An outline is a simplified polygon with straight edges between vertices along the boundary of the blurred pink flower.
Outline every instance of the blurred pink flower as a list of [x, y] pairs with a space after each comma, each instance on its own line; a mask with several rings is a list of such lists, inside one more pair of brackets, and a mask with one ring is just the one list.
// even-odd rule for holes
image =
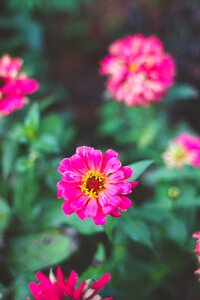
[[[56, 276], [56, 278], [51, 269], [50, 273], [49, 278], [41, 272], [36, 273], [36, 279], [40, 282], [38, 283], [34, 282], [30, 283], [30, 289], [33, 296], [35, 300], [62, 300], [66, 299], [77, 300], [103, 300], [101, 296], [97, 294], [109, 281], [111, 277], [108, 273], [104, 275], [98, 280], [96, 281], [92, 279], [82, 282], [76, 289], [76, 284], [78, 280], [78, 276], [76, 272], [72, 270], [67, 280], [64, 276], [60, 267], [58, 267]], [[112, 298], [104, 298], [104, 300], [108, 300], [112, 300]], [[31, 300], [28, 297], [27, 300]]]
[[63, 204], [63, 210], [65, 214], [69, 215], [75, 212], [81, 220], [85, 220], [85, 218], [93, 218], [95, 225], [106, 224], [106, 215], [109, 214], [114, 217], [122, 216], [119, 210], [126, 211], [132, 204], [131, 200], [123, 195], [131, 193], [133, 188], [137, 186], [138, 182], [126, 182], [125, 180], [131, 177], [133, 172], [131, 168], [127, 166], [122, 167], [121, 162], [119, 161], [117, 152], [110, 149], [108, 149], [103, 156], [101, 151], [87, 146], [77, 147], [76, 154], [68, 158], [63, 159], [60, 163], [58, 170], [62, 175], [62, 180], [58, 182], [58, 198], [63, 198], [66, 200]]
[[163, 154], [163, 158], [165, 162], [166, 165], [170, 168], [176, 167], [177, 168], [181, 168], [186, 164], [190, 165], [197, 168], [200, 168], [200, 137], [193, 136], [187, 133], [183, 133], [176, 137], [174, 141], [170, 143], [167, 149]]
[[39, 88], [39, 84], [36, 80], [28, 78], [25, 74], [18, 74], [21, 69], [23, 62], [20, 58], [12, 58], [8, 55], [5, 55], [0, 58], [0, 117], [10, 114], [14, 111], [22, 108], [27, 101], [26, 94], [30, 94], [34, 92]]
[[167, 90], [172, 85], [175, 74], [175, 62], [171, 55], [164, 52], [162, 43], [156, 36], [145, 37], [141, 34], [137, 34], [132, 36], [128, 36], [116, 41], [110, 45], [108, 50], [109, 54], [100, 62], [100, 74], [108, 76], [107, 89], [114, 98], [119, 101], [124, 101], [126, 105], [133, 106], [140, 105], [147, 106], [153, 102], [157, 102], [161, 101]]
[[[198, 260], [200, 263], [200, 231], [198, 232], [193, 233], [192, 237], [196, 239], [197, 239], [196, 248], [195, 246], [195, 251], [197, 254]], [[200, 268], [196, 270], [195, 273], [196, 274], [200, 275]]]

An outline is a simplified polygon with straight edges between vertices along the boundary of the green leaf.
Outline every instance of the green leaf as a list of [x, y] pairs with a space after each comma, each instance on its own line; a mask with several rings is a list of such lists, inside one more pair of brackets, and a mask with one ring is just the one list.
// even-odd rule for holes
[[46, 134], [44, 135], [43, 135], [39, 138], [37, 140], [33, 145], [34, 150], [41, 152], [48, 153], [58, 153], [60, 149], [59, 146], [58, 141], [56, 137], [52, 135], [48, 135]]
[[40, 118], [39, 107], [38, 103], [34, 103], [31, 107], [29, 111], [25, 120], [24, 127], [25, 134], [28, 140], [31, 142], [35, 140], [38, 134], [39, 128]]
[[129, 180], [129, 181], [136, 180], [150, 165], [155, 161], [151, 160], [142, 160], [144, 161], [140, 161], [132, 164], [129, 166], [132, 168], [133, 172], [134, 172], [132, 177]]
[[36, 274], [32, 273], [30, 274], [24, 274], [21, 276], [17, 276], [12, 285], [12, 290], [13, 298], [11, 299], [16, 300], [23, 299], [27, 299], [27, 295], [28, 297], [30, 293], [29, 286], [30, 282], [34, 281], [35, 275]]
[[198, 90], [193, 87], [189, 85], [183, 84], [181, 85], [175, 85], [169, 89], [168, 93], [165, 98], [164, 101], [167, 103], [171, 103], [177, 100], [189, 100], [192, 98], [196, 98], [198, 95]]
[[8, 139], [10, 140], [6, 140], [3, 144], [2, 155], [2, 172], [4, 179], [6, 179], [10, 173], [13, 167], [13, 164], [16, 157], [17, 152], [17, 148], [18, 148], [17, 144], [15, 141]]
[[186, 241], [188, 236], [188, 231], [184, 220], [178, 219], [178, 217], [174, 216], [168, 216], [169, 219], [167, 221], [166, 230], [167, 238], [173, 240], [177, 243], [183, 246]]
[[64, 260], [68, 259], [72, 254], [72, 249], [74, 249], [71, 238], [66, 235], [62, 234], [57, 230], [48, 230], [43, 232], [29, 234], [18, 236], [13, 237], [10, 241], [9, 246], [8, 257], [9, 265], [14, 268], [16, 272], [22, 272], [22, 273], [34, 271], [39, 270], [43, 268], [57, 264]]
[[64, 214], [61, 207], [62, 205], [61, 201], [57, 200], [52, 200], [52, 203], [48, 203], [48, 207], [46, 208], [44, 207], [45, 212], [42, 217], [41, 220], [41, 224], [43, 227], [48, 226], [46, 227], [52, 226], [56, 226], [58, 227], [64, 224], [66, 224], [76, 229], [80, 234], [89, 235], [95, 234], [104, 231], [103, 226], [99, 226], [95, 225], [91, 219], [86, 219], [84, 222], [79, 219], [77, 215], [74, 214], [69, 216]]
[[5, 200], [4, 200], [0, 198], [0, 232], [6, 229], [9, 223], [10, 215], [10, 208]]
[[24, 222], [30, 220], [34, 215], [33, 205], [37, 199], [38, 189], [38, 181], [37, 176], [33, 169], [31, 169], [21, 174], [18, 174], [15, 179], [14, 184], [14, 198], [13, 196], [14, 203], [13, 207], [15, 212]]
[[148, 247], [152, 247], [151, 234], [151, 232], [148, 226], [142, 221], [136, 219], [132, 219], [129, 217], [125, 216], [123, 221], [121, 225], [122, 226], [122, 230], [128, 235], [131, 240], [135, 241], [148, 246]]

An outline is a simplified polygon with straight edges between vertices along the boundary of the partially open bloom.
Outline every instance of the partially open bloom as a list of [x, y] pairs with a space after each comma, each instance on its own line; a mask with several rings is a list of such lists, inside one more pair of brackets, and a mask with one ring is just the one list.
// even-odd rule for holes
[[164, 52], [162, 43], [157, 37], [153, 36], [147, 37], [147, 38], [140, 34], [137, 34], [132, 36], [128, 36], [116, 41], [110, 45], [108, 50], [109, 54], [100, 62], [100, 74], [108, 76], [107, 89], [113, 98], [119, 101], [124, 101], [126, 105], [133, 106], [140, 105], [147, 106], [153, 102], [157, 102], [161, 101], [167, 90], [173, 83], [173, 81], [175, 74], [175, 62], [171, 55]]
[[[111, 277], [108, 273], [102, 276], [99, 280], [95, 281], [96, 280], [91, 279], [84, 281], [76, 288], [76, 286], [78, 279], [78, 275], [75, 271], [71, 271], [70, 276], [66, 279], [60, 267], [58, 267], [56, 277], [51, 270], [49, 277], [46, 276], [41, 272], [36, 273], [36, 279], [40, 282], [38, 283], [34, 282], [30, 283], [30, 289], [33, 296], [35, 300], [112, 300], [112, 298], [102, 298], [98, 293], [109, 281]], [[31, 300], [28, 297], [27, 300]]]
[[27, 75], [23, 73], [19, 74], [23, 63], [22, 59], [18, 58], [12, 58], [8, 55], [5, 55], [0, 58], [0, 117], [10, 114], [15, 110], [22, 108], [27, 101], [26, 95], [34, 92], [40, 87], [37, 81], [33, 79], [27, 77]]
[[[200, 264], [200, 231], [198, 232], [193, 233], [192, 237], [196, 239], [197, 239], [197, 241], [195, 251], [197, 254], [198, 260]], [[196, 270], [195, 273], [196, 274], [200, 275], [200, 268]]]
[[133, 188], [137, 186], [137, 182], [126, 182], [125, 180], [131, 177], [133, 172], [131, 168], [127, 166], [122, 166], [120, 161], [119, 161], [117, 152], [110, 149], [106, 151], [104, 156], [100, 150], [96, 150], [91, 147], [83, 146], [76, 149], [76, 154], [68, 158], [63, 159], [60, 163], [58, 170], [62, 175], [62, 180], [58, 184], [58, 198], [63, 198], [66, 200], [63, 204], [63, 210], [65, 214], [69, 215], [75, 212], [82, 221], [86, 218], [93, 218], [94, 223], [98, 225], [106, 223], [106, 215], [109, 214], [114, 217], [118, 217], [122, 214], [118, 211], [126, 211], [132, 204], [129, 198], [125, 197], [126, 194], [130, 194]]
[[200, 137], [196, 137], [191, 135], [187, 133], [183, 133], [178, 136], [177, 136], [173, 142], [169, 143], [169, 145], [167, 149], [163, 154], [163, 158], [166, 165], [170, 168], [176, 167], [177, 168], [182, 168], [185, 164], [190, 165], [197, 168], [200, 168]]

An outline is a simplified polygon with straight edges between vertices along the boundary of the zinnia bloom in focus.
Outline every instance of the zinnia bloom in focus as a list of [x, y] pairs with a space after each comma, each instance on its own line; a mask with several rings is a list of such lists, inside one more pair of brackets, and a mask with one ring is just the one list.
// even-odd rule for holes
[[[60, 267], [57, 267], [56, 278], [52, 271], [50, 271], [49, 278], [41, 272], [36, 273], [36, 279], [40, 282], [38, 283], [34, 282], [30, 283], [30, 289], [33, 296], [35, 300], [112, 300], [112, 298], [102, 298], [98, 293], [103, 287], [103, 286], [107, 284], [111, 277], [110, 274], [103, 275], [100, 279], [96, 281], [92, 279], [82, 282], [76, 289], [76, 284], [78, 280], [78, 276], [76, 272], [72, 270], [67, 280], [64, 276]], [[28, 297], [27, 300], [31, 300]]]
[[174, 141], [170, 143], [167, 149], [163, 154], [163, 158], [166, 165], [170, 168], [176, 167], [177, 168], [182, 168], [185, 164], [190, 165], [197, 168], [200, 168], [200, 137], [196, 137], [191, 135], [187, 133], [183, 133], [176, 137]]
[[110, 45], [108, 50], [109, 54], [100, 62], [100, 74], [108, 76], [107, 87], [108, 92], [118, 101], [124, 101], [126, 105], [133, 106], [140, 105], [147, 106], [153, 102], [157, 102], [161, 101], [169, 87], [172, 86], [175, 73], [175, 62], [171, 55], [164, 52], [162, 43], [157, 37], [153, 36], [147, 37], [147, 38], [140, 34], [128, 36], [116, 41]]
[[127, 166], [122, 166], [120, 161], [119, 161], [117, 152], [110, 149], [106, 151], [104, 156], [100, 150], [96, 150], [91, 147], [83, 146], [76, 149], [76, 154], [68, 158], [63, 159], [60, 163], [58, 170], [62, 175], [62, 180], [58, 184], [58, 198], [63, 198], [66, 200], [63, 204], [63, 210], [65, 214], [69, 215], [75, 212], [82, 221], [86, 218], [93, 218], [94, 223], [98, 225], [106, 224], [106, 215], [109, 214], [114, 217], [118, 217], [122, 214], [118, 211], [126, 211], [132, 204], [129, 198], [125, 197], [126, 194], [130, 194], [135, 186], [136, 187], [138, 182], [126, 182], [125, 180], [131, 177], [133, 172], [131, 168]]
[[[200, 262], [200, 230], [199, 232], [195, 232], [192, 236], [193, 238], [197, 239], [197, 241], [195, 251], [196, 252], [198, 257], [198, 261]], [[196, 274], [200, 275], [200, 268], [196, 270], [195, 273]]]
[[39, 84], [36, 80], [29, 78], [23, 73], [19, 74], [23, 63], [22, 59], [18, 58], [12, 58], [8, 55], [5, 55], [0, 58], [0, 117], [10, 114], [14, 111], [20, 109], [24, 106], [27, 101], [26, 95], [35, 92], [39, 88]]

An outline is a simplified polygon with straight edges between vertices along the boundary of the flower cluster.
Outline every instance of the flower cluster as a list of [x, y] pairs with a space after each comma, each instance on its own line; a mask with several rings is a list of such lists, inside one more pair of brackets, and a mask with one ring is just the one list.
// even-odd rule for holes
[[[192, 236], [193, 238], [197, 239], [197, 241], [195, 251], [197, 254], [199, 262], [200, 262], [200, 230], [199, 232], [195, 232]], [[196, 274], [200, 275], [200, 268], [199, 268], [195, 271], [195, 275]]]
[[131, 200], [124, 195], [130, 194], [133, 188], [137, 186], [137, 182], [126, 182], [125, 180], [131, 177], [133, 172], [131, 168], [127, 166], [122, 166], [120, 161], [119, 161], [117, 152], [110, 149], [106, 151], [104, 156], [100, 150], [96, 150], [92, 147], [82, 146], [83, 147], [78, 147], [75, 154], [69, 158], [66, 158], [61, 161], [58, 170], [62, 175], [62, 180], [58, 184], [58, 198], [64, 198], [63, 210], [65, 214], [69, 215], [75, 212], [81, 220], [85, 220], [87, 218], [93, 218], [94, 223], [98, 225], [106, 223], [106, 215], [108, 214], [114, 217], [118, 217], [122, 214], [118, 211], [126, 211], [132, 204]]
[[[99, 280], [95, 281], [96, 280], [91, 279], [84, 281], [76, 288], [76, 285], [78, 280], [78, 276], [76, 272], [72, 270], [67, 280], [65, 277], [60, 267], [58, 267], [56, 277], [53, 273], [51, 269], [50, 273], [49, 278], [39, 271], [36, 275], [36, 279], [40, 282], [38, 283], [34, 282], [30, 283], [30, 289], [35, 300], [95, 300], [112, 300], [112, 298], [103, 298], [97, 293], [107, 284], [111, 277], [108, 273], [102, 276]], [[31, 300], [28, 297], [27, 300]]]
[[8, 55], [5, 55], [0, 58], [0, 117], [10, 114], [14, 111], [22, 108], [27, 101], [26, 94], [30, 94], [34, 92], [39, 88], [39, 84], [36, 80], [28, 78], [26, 74], [19, 74], [23, 63], [22, 59], [18, 58], [12, 58]]
[[173, 83], [173, 79], [175, 75], [175, 62], [171, 55], [165, 53], [161, 42], [156, 36], [151, 36], [146, 38], [140, 34], [131, 36], [127, 36], [112, 43], [108, 49], [109, 53], [101, 62], [100, 73], [108, 76], [107, 89], [114, 98], [119, 101], [124, 101], [126, 105], [133, 106], [140, 105], [147, 106], [153, 102], [157, 102], [161, 101], [167, 90]]
[[174, 141], [170, 143], [167, 149], [163, 154], [163, 158], [166, 165], [170, 168], [176, 167], [177, 169], [182, 168], [185, 164], [190, 165], [197, 168], [200, 168], [200, 137], [193, 136], [187, 133], [183, 133], [176, 137]]

